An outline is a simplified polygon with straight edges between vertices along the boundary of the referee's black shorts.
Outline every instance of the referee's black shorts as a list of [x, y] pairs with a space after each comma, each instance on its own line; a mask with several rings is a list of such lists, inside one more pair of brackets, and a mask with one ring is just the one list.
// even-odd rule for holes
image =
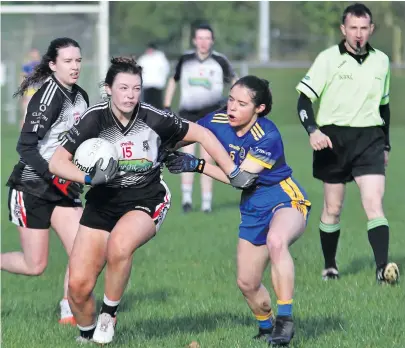
[[385, 143], [385, 136], [381, 127], [348, 127], [329, 125], [319, 128], [323, 133], [329, 137], [333, 145], [333, 149], [328, 148], [320, 151], [314, 151], [313, 156], [313, 177], [327, 183], [346, 183], [351, 181], [356, 177], [373, 174], [385, 175], [384, 153]]
[[205, 116], [210, 113], [220, 109], [223, 105], [224, 104], [220, 102], [215, 104], [202, 108], [198, 110], [188, 110], [180, 109], [179, 112], [179, 116], [191, 122], [197, 122], [197, 121]]

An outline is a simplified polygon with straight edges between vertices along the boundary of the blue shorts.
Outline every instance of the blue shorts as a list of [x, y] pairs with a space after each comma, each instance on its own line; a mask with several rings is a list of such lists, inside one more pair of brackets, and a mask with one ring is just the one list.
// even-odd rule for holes
[[278, 184], [271, 186], [259, 186], [253, 191], [243, 191], [240, 205], [241, 221], [239, 231], [239, 238], [244, 239], [255, 245], [262, 245], [266, 244], [267, 234], [269, 229], [269, 225], [276, 211], [282, 208], [292, 207], [301, 212], [305, 220], [308, 220], [311, 204], [307, 198], [307, 194], [299, 184], [293, 178], [287, 178]]

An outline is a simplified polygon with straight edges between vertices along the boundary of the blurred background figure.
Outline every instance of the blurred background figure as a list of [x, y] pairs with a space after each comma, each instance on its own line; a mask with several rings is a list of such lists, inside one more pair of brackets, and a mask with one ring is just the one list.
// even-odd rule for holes
[[157, 49], [157, 46], [153, 43], [149, 43], [144, 54], [139, 57], [138, 63], [143, 69], [143, 84], [144, 88], [143, 97], [143, 101], [159, 109], [163, 109], [163, 90], [165, 87], [168, 76], [170, 72], [170, 64], [163, 52]]
[[[35, 67], [39, 64], [41, 60], [41, 56], [39, 50], [35, 48], [33, 48], [28, 52], [26, 60], [22, 66], [21, 75], [21, 82], [27, 77], [31, 75], [35, 69]], [[22, 119], [20, 124], [21, 128], [24, 122], [27, 108], [28, 104], [32, 97], [35, 93], [41, 86], [30, 86], [25, 93], [21, 100]]]

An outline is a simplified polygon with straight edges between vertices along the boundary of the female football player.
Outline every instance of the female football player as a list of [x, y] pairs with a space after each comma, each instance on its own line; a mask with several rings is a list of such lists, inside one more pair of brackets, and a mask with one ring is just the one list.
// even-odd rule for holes
[[[242, 188], [253, 182], [256, 176], [241, 170], [233, 162], [213, 134], [207, 129], [179, 118], [171, 113], [164, 112], [140, 101], [142, 85], [142, 68], [131, 58], [113, 58], [105, 79], [105, 89], [110, 98], [105, 102], [97, 104], [90, 108], [81, 116], [81, 120], [70, 130], [61, 146], [56, 151], [49, 164], [51, 172], [73, 181], [93, 186], [86, 195], [86, 204], [70, 260], [69, 301], [80, 330], [79, 341], [84, 342], [92, 339], [95, 343], [106, 344], [113, 340], [117, 309], [122, 297], [130, 275], [134, 252], [152, 238], [158, 231], [170, 206], [170, 192], [161, 177], [161, 149], [174, 146], [180, 140], [199, 142], [216, 161], [229, 178], [232, 185]], [[78, 146], [89, 138], [102, 138], [114, 144], [120, 153], [117, 167], [117, 161], [111, 158], [106, 168], [102, 170], [102, 161], [98, 161], [88, 176], [73, 164], [71, 160]], [[92, 293], [98, 277], [106, 262], [104, 300], [96, 323], [96, 304]]]
[[[13, 273], [33, 276], [42, 274], [47, 266], [48, 258], [49, 230], [51, 225], [61, 240], [66, 252], [70, 255], [82, 212], [80, 196], [82, 190], [80, 185], [59, 178], [48, 171], [48, 162], [67, 131], [74, 124], [75, 120], [88, 106], [88, 95], [76, 83], [79, 77], [81, 66], [81, 49], [77, 42], [69, 38], [57, 38], [51, 42], [46, 53], [31, 75], [22, 82], [14, 96], [24, 96], [26, 91], [39, 83], [43, 83], [42, 87], [34, 94], [28, 105], [27, 113], [17, 146], [20, 157], [7, 183], [10, 188], [8, 204], [10, 220], [18, 226], [22, 251], [1, 253], [1, 269]], [[75, 323], [67, 299], [68, 275], [67, 270], [64, 285], [64, 297], [60, 303], [61, 311], [60, 323]]]
[[[253, 173], [259, 173], [255, 187], [243, 191], [240, 206], [241, 220], [237, 253], [237, 283], [259, 324], [259, 333], [255, 338], [266, 338], [274, 345], [289, 343], [294, 333], [292, 314], [292, 308], [294, 285], [294, 267], [293, 260], [289, 252], [289, 246], [300, 237], [305, 228], [310, 205], [305, 192], [291, 176], [292, 170], [286, 163], [282, 139], [280, 134], [274, 123], [265, 117], [271, 111], [272, 97], [268, 82], [255, 76], [245, 76], [237, 81], [231, 88], [227, 106], [222, 111], [209, 114], [197, 123], [212, 131], [225, 148], [231, 149], [230, 154], [237, 166]], [[174, 173], [190, 171], [198, 171], [225, 183], [230, 182], [221, 169], [187, 154], [175, 152], [167, 157], [166, 164], [169, 170]], [[261, 282], [263, 273], [270, 259], [271, 275], [273, 287], [277, 297], [278, 310], [274, 330], [269, 293]]]

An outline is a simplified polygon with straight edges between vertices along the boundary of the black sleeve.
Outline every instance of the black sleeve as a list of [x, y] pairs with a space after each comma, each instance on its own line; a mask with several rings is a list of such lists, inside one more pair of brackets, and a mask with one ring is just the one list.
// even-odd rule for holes
[[175, 144], [183, 139], [187, 133], [189, 128], [189, 122], [181, 118], [170, 112], [165, 112], [161, 115], [157, 115], [159, 118], [154, 129], [162, 140], [162, 147], [173, 147]]
[[313, 109], [311, 100], [303, 93], [302, 94], [301, 92], [298, 100], [297, 109], [300, 121], [303, 126], [309, 135], [314, 129], [318, 128], [316, 123]]
[[389, 133], [390, 121], [390, 110], [389, 103], [384, 105], [380, 105], [379, 109], [380, 113], [381, 116], [384, 121], [383, 129], [385, 136], [385, 149], [386, 151], [390, 151], [391, 149]]
[[232, 80], [236, 75], [234, 70], [228, 59], [225, 56], [221, 55], [216, 55], [212, 57], [214, 57], [220, 65], [223, 71], [223, 77], [224, 83], [230, 83]]
[[43, 139], [61, 112], [62, 102], [56, 83], [51, 80], [41, 87], [33, 96], [28, 105], [25, 121], [16, 148], [23, 161], [31, 167], [44, 178], [49, 179], [51, 175], [48, 169], [48, 163], [39, 152], [38, 147], [39, 140]]
[[62, 141], [61, 144], [67, 151], [73, 155], [78, 147], [85, 141], [91, 138], [97, 138], [100, 132], [100, 118], [103, 116], [99, 114], [103, 110], [98, 109], [93, 106], [82, 114], [80, 118], [76, 121], [72, 128], [67, 132]]
[[181, 56], [176, 65], [175, 69], [175, 73], [173, 77], [176, 82], [180, 80], [182, 67], [184, 60], [184, 56], [185, 55]]

